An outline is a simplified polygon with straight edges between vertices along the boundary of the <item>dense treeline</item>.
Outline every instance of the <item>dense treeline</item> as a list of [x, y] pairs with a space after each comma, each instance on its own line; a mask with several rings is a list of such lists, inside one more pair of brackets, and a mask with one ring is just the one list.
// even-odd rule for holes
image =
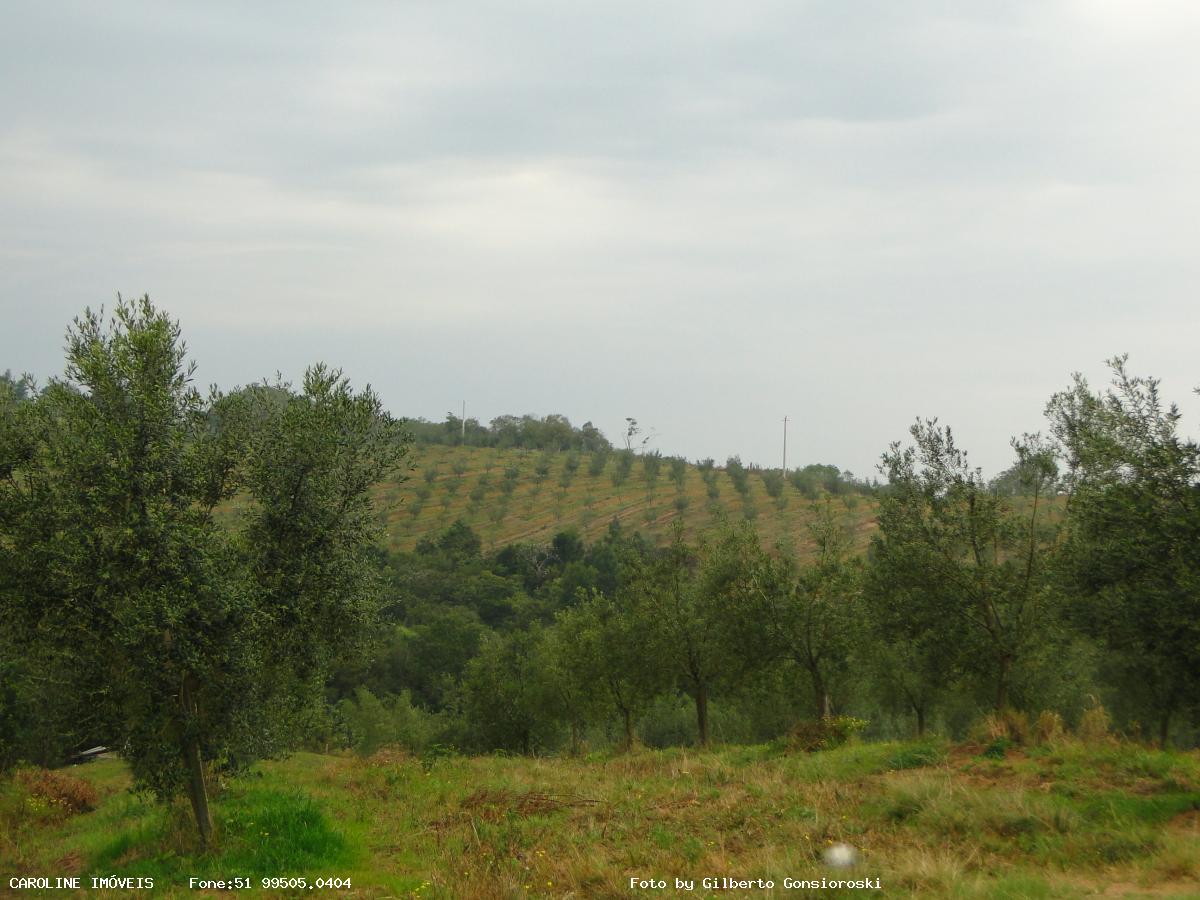
[[458, 446], [530, 449], [556, 451], [608, 452], [613, 447], [603, 434], [590, 421], [579, 427], [574, 427], [566, 416], [555, 414], [539, 417], [531, 415], [518, 416], [506, 415], [494, 418], [486, 426], [474, 418], [463, 419], [447, 412], [445, 420], [439, 423], [420, 418], [404, 420], [417, 444], [439, 444]]
[[[1040, 714], [1070, 721], [1108, 709], [1127, 734], [1194, 745], [1200, 701], [1200, 446], [1179, 433], [1179, 412], [1117, 358], [1112, 386], [1096, 392], [1080, 377], [1047, 404], [1048, 435], [1017, 439], [1013, 466], [989, 483], [938, 421], [922, 420], [881, 456], [882, 487], [825, 465], [786, 473], [812, 501], [811, 559], [764, 549], [750, 522], [723, 523], [700, 538], [657, 546], [616, 521], [592, 544], [566, 529], [545, 545], [513, 544], [492, 552], [461, 522], [399, 554], [377, 549], [367, 489], [398, 464], [410, 438], [369, 393], [356, 394], [338, 373], [314, 366], [300, 389], [278, 383], [204, 398], [191, 388], [176, 327], [145, 301], [121, 306], [111, 326], [89, 314], [69, 334], [69, 376], [42, 389], [7, 375], [0, 384], [0, 766], [23, 758], [50, 764], [91, 743], [118, 744], [131, 758], [140, 782], [168, 795], [211, 768], [235, 770], [257, 757], [301, 744], [371, 749], [394, 742], [418, 751], [578, 752], [585, 747], [764, 741], [790, 733], [800, 746], [821, 747], [859, 728], [880, 736], [938, 731], [960, 736], [984, 716], [1016, 724]], [[683, 460], [611, 447], [597, 430], [554, 417], [504, 418], [466, 431], [476, 440], [613, 456], [677, 477]], [[843, 494], [874, 493], [879, 522], [866, 555], [854, 553]], [[770, 495], [785, 473], [745, 466], [734, 456], [722, 471], [738, 492], [759, 476]], [[717, 466], [706, 459], [698, 471], [715, 491]], [[237, 511], [228, 522], [213, 514], [222, 504]]]

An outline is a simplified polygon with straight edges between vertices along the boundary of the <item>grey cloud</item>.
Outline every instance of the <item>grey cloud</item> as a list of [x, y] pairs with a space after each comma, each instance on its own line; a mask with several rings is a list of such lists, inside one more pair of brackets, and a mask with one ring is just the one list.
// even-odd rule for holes
[[796, 420], [795, 458], [831, 460], [863, 473], [916, 414], [938, 415], [960, 428], [979, 461], [994, 470], [1007, 462], [1007, 435], [1037, 427], [1042, 401], [1078, 367], [1098, 375], [1102, 358], [1124, 349], [1187, 403], [1193, 355], [1184, 337], [1200, 325], [1189, 294], [1200, 270], [1190, 240], [1197, 207], [1196, 14], [1187, 4], [875, 2], [857, 3], [154, 4], [11, 4], [0, 38], [0, 299], [8, 327], [0, 337], [0, 368], [57, 371], [62, 328], [84, 306], [147, 290], [183, 320], [207, 379], [233, 384], [324, 357], [377, 384], [399, 412], [437, 416], [466, 396], [478, 415], [555, 410], [617, 431], [625, 414], [657, 427], [664, 451], [774, 461], [778, 418]]

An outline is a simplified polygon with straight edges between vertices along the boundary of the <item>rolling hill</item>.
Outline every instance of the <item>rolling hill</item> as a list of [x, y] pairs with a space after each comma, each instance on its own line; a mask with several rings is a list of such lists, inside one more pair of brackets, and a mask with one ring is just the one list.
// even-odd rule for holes
[[376, 498], [391, 550], [411, 549], [423, 537], [435, 535], [460, 518], [472, 527], [490, 549], [514, 542], [548, 542], [556, 532], [573, 528], [588, 540], [598, 537], [614, 519], [660, 543], [668, 539], [676, 521], [681, 521], [686, 535], [691, 539], [725, 520], [753, 520], [766, 546], [781, 543], [805, 557], [812, 548], [808, 525], [826, 503], [845, 515], [859, 545], [865, 547], [875, 526], [875, 500], [857, 493], [811, 498], [784, 479], [770, 485], [758, 470], [729, 471], [656, 456], [635, 456], [614, 452], [549, 451], [426, 444], [414, 447], [408, 479], [379, 485]]

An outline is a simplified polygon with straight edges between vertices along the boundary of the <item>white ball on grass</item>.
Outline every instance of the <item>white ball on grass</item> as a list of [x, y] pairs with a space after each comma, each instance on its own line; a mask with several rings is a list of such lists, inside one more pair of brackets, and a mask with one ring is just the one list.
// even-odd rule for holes
[[857, 860], [857, 851], [850, 845], [843, 843], [839, 843], [829, 846], [824, 852], [823, 859], [828, 866], [841, 869], [853, 866]]

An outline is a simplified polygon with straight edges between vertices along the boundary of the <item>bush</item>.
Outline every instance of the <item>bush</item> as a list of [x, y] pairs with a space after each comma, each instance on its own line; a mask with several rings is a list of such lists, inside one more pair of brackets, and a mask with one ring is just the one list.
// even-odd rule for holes
[[97, 792], [91, 784], [79, 778], [63, 773], [41, 768], [18, 768], [13, 774], [14, 781], [23, 788], [30, 798], [43, 802], [54, 812], [71, 815], [90, 811], [96, 807], [98, 800]]
[[869, 725], [868, 721], [848, 716], [826, 716], [819, 720], [809, 720], [800, 722], [791, 729], [788, 735], [788, 742], [791, 749], [808, 752], [832, 749], [843, 745]]
[[653, 482], [658, 478], [661, 466], [662, 459], [661, 455], [656, 450], [655, 452], [644, 454], [641, 458], [643, 466], [644, 477], [647, 482]]
[[1061, 742], [1065, 735], [1065, 729], [1062, 717], [1055, 711], [1043, 710], [1039, 715], [1033, 727], [1032, 739], [1035, 744], [1039, 745], [1056, 744]]
[[734, 456], [727, 459], [725, 470], [727, 475], [733, 483], [736, 491], [740, 494], [745, 495], [750, 491], [749, 472], [744, 466], [738, 456]]
[[670, 469], [670, 476], [672, 480], [676, 485], [678, 489], [682, 490], [686, 479], [687, 464], [685, 459], [681, 457], [672, 457], [669, 459]]
[[566, 455], [563, 466], [564, 473], [568, 473], [573, 476], [579, 469], [581, 462], [580, 453], [573, 451]]
[[1016, 745], [1026, 744], [1030, 736], [1030, 727], [1028, 718], [1024, 713], [1007, 708], [998, 713], [988, 713], [970, 729], [969, 735], [972, 740], [985, 744], [990, 744], [1002, 739]]
[[611, 480], [614, 487], [619, 487], [628, 479], [634, 463], [634, 456], [632, 452], [624, 449], [616, 454], [617, 460], [613, 471], [610, 475]]
[[779, 499], [782, 495], [785, 483], [783, 473], [779, 470], [768, 469], [760, 471], [760, 476], [764, 484], [764, 487], [768, 495], [772, 498]]
[[588, 474], [593, 477], [597, 477], [602, 474], [607, 464], [609, 453], [606, 451], [601, 450], [591, 453], [588, 464]]
[[394, 697], [378, 698], [364, 686], [356, 690], [353, 698], [344, 700], [338, 706], [350, 746], [361, 756], [371, 756], [381, 748], [390, 745], [398, 745], [415, 753], [421, 752], [433, 740], [438, 724], [435, 717], [420, 707], [413, 705], [408, 691]]
[[1103, 744], [1111, 741], [1111, 718], [1104, 706], [1097, 702], [1090, 708], [1084, 711], [1077, 726], [1076, 731], [1078, 738], [1086, 744]]
[[990, 741], [980, 754], [987, 759], [1004, 759], [1009, 748], [1013, 746], [1013, 741], [1009, 738], [1005, 736], [999, 736]]

